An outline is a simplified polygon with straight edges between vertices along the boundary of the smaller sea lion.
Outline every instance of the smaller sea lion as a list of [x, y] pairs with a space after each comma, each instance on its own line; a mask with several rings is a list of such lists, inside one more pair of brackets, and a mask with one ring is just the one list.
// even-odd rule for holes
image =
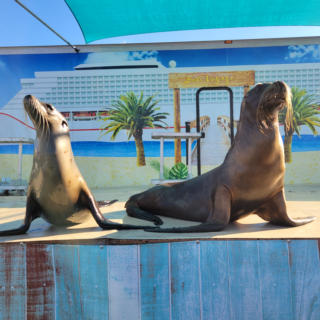
[[5, 231], [0, 231], [0, 236], [16, 235], [26, 233], [30, 226], [32, 221], [40, 217], [55, 226], [70, 226], [87, 221], [92, 215], [99, 226], [104, 229], [115, 229], [119, 230], [128, 229], [137, 229], [156, 228], [147, 226], [138, 226], [115, 223], [105, 218], [99, 210], [99, 205], [104, 206], [109, 205], [117, 201], [96, 201], [81, 174], [75, 162], [74, 156], [72, 151], [68, 124], [63, 115], [50, 104], [40, 101], [30, 94], [24, 97], [24, 106], [25, 110], [31, 119], [36, 130], [36, 138], [34, 148], [33, 165], [29, 181], [26, 206], [26, 215], [23, 223], [19, 228]]
[[219, 231], [225, 228], [231, 221], [235, 221], [252, 214], [256, 214], [263, 219], [275, 225], [290, 226], [299, 226], [313, 221], [316, 217], [309, 217], [293, 219], [288, 216], [284, 191], [284, 183], [285, 167], [283, 142], [279, 131], [278, 114], [285, 106], [287, 107], [286, 128], [290, 129], [292, 125], [292, 109], [290, 88], [283, 82], [278, 81], [272, 84], [268, 83], [257, 85], [247, 93], [242, 102], [238, 130], [233, 143], [222, 165], [204, 174], [184, 182], [157, 186], [137, 195], [132, 196], [126, 203], [126, 210], [129, 216], [151, 221], [158, 225], [162, 224], [161, 219], [155, 214], [185, 220], [202, 222], [202, 224], [195, 226], [180, 228], [156, 229], [150, 232], [168, 232], [172, 233], [189, 232], [204, 232]]

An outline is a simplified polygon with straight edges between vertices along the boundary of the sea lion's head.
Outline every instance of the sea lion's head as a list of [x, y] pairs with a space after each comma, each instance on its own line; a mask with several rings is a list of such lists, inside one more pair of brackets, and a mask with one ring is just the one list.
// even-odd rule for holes
[[23, 102], [25, 110], [29, 116], [37, 132], [37, 136], [45, 136], [54, 135], [69, 134], [69, 128], [67, 122], [60, 112], [55, 109], [53, 105], [43, 102], [31, 95], [24, 96]]
[[260, 126], [267, 127], [273, 124], [278, 118], [278, 114], [283, 108], [287, 109], [285, 121], [285, 126], [286, 130], [290, 130], [292, 126], [293, 109], [292, 108], [292, 96], [290, 88], [285, 84], [287, 83], [281, 81], [277, 81], [272, 83], [257, 84], [254, 88], [249, 91], [245, 97], [246, 103], [248, 105], [255, 110], [256, 118]]

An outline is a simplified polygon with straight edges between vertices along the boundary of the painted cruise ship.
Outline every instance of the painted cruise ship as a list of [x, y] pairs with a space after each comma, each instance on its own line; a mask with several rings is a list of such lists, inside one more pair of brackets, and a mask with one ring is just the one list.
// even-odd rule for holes
[[[310, 94], [316, 94], [319, 101], [319, 63], [263, 65], [255, 65], [220, 67], [167, 68], [155, 60], [144, 60], [142, 61], [130, 61], [117, 64], [82, 64], [74, 67], [72, 71], [35, 72], [35, 78], [21, 79], [21, 89], [0, 111], [1, 122], [0, 137], [26, 137], [35, 138], [35, 133], [31, 121], [27, 120], [23, 110], [22, 102], [24, 95], [31, 94], [45, 102], [53, 104], [68, 119], [72, 141], [97, 141], [100, 135], [99, 127], [104, 123], [99, 120], [108, 114], [99, 115], [98, 111], [109, 106], [121, 94], [132, 91], [139, 95], [143, 89], [144, 95], [149, 96], [158, 92], [157, 99], [162, 99], [158, 104], [162, 111], [171, 113], [166, 122], [173, 132], [173, 92], [168, 86], [168, 73], [180, 73], [255, 70], [256, 78], [256, 83], [282, 80], [291, 86], [296, 86], [307, 89]], [[227, 92], [207, 91], [200, 96], [200, 109], [201, 115], [207, 115], [215, 121], [222, 114], [229, 115], [229, 97]], [[195, 107], [196, 89], [181, 89], [180, 93], [181, 111], [181, 126], [184, 127], [184, 122], [195, 119], [196, 113]], [[243, 87], [233, 87], [235, 120], [239, 117], [240, 106], [243, 96]], [[118, 134], [116, 141], [127, 141], [127, 135], [125, 131]], [[153, 129], [144, 131], [144, 141], [150, 140]], [[99, 141], [110, 141], [110, 137], [105, 136]], [[170, 65], [175, 66], [175, 62]]]

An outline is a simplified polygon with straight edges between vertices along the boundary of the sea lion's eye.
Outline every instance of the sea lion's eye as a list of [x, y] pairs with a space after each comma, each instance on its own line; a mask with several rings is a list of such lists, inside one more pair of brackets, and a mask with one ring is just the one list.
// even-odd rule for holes
[[68, 125], [66, 121], [62, 121], [62, 127], [65, 127], [63, 128], [68, 127]]
[[49, 104], [46, 104], [46, 106], [49, 110], [53, 111], [53, 107]]

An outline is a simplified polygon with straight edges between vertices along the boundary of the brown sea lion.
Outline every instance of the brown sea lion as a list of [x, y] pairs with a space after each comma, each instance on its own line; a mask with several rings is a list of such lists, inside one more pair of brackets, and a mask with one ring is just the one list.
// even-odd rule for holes
[[155, 227], [127, 225], [113, 222], [105, 218], [99, 210], [99, 205], [103, 206], [111, 204], [116, 201], [101, 201], [97, 203], [81, 174], [75, 162], [70, 140], [69, 128], [67, 122], [60, 112], [58, 111], [50, 104], [39, 101], [33, 96], [29, 95], [24, 98], [24, 108], [32, 121], [36, 130], [36, 136], [33, 159], [33, 165], [28, 188], [26, 207], [26, 215], [23, 223], [19, 228], [0, 232], [0, 236], [15, 235], [22, 234], [27, 232], [33, 220], [40, 217], [55, 226], [69, 226], [86, 222], [92, 215], [99, 226], [104, 229], [136, 229], [155, 228]]
[[242, 102], [239, 127], [233, 143], [222, 165], [208, 172], [193, 179], [180, 183], [157, 186], [137, 195], [132, 196], [126, 204], [126, 210], [129, 216], [151, 221], [158, 225], [163, 223], [155, 214], [179, 219], [202, 222], [200, 225], [181, 228], [156, 229], [151, 232], [168, 232], [172, 233], [189, 232], [204, 232], [219, 231], [225, 228], [231, 221], [235, 221], [252, 214], [256, 214], [263, 219], [275, 225], [290, 226], [299, 226], [313, 221], [316, 217], [310, 217], [293, 219], [288, 216], [284, 191], [284, 182], [285, 168], [283, 142], [279, 131], [278, 114], [283, 108], [287, 106], [286, 129], [292, 128], [292, 109], [290, 88], [283, 82], [278, 81], [272, 84], [268, 83], [257, 85], [247, 93]]

